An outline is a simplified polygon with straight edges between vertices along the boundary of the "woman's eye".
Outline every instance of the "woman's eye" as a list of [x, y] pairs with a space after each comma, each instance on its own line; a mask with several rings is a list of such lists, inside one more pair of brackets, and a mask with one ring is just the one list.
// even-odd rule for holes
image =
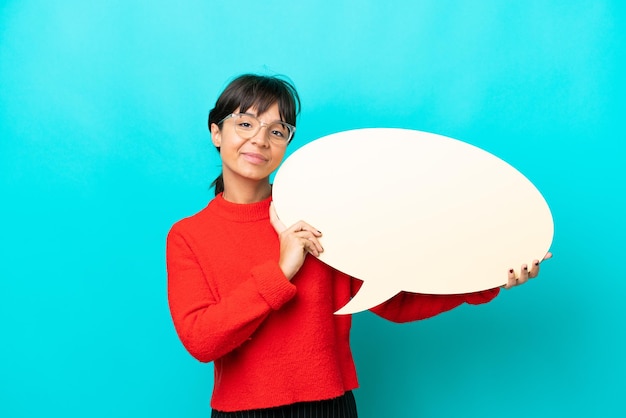
[[271, 130], [271, 134], [277, 137], [284, 138], [285, 136], [285, 134], [281, 131], [277, 130], [273, 130], [272, 132]]
[[252, 124], [248, 122], [241, 122], [240, 121], [239, 126], [246, 129], [250, 129], [252, 126]]

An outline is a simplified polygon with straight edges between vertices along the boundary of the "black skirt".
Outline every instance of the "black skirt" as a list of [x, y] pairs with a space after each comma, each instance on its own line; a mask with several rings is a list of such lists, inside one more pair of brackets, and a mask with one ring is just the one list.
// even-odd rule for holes
[[307, 402], [303, 402], [272, 408], [251, 410], [236, 412], [224, 412], [212, 410], [211, 418], [357, 418], [357, 413], [355, 400], [352, 392], [348, 391], [342, 396], [327, 400]]

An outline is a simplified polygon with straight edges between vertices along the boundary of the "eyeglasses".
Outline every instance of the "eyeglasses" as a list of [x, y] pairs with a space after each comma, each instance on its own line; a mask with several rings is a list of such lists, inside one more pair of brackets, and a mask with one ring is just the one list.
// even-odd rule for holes
[[280, 121], [276, 121], [268, 123], [262, 122], [256, 117], [253, 115], [245, 113], [233, 113], [228, 115], [217, 124], [220, 125], [229, 118], [233, 119], [235, 124], [234, 127], [238, 135], [245, 139], [250, 139], [258, 133], [263, 126], [267, 127], [267, 133], [270, 139], [277, 144], [288, 144], [292, 138], [295, 131], [296, 127], [285, 122]]

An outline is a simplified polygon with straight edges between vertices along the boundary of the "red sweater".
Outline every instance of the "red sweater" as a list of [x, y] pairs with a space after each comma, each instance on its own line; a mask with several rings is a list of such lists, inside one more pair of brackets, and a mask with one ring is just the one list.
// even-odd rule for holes
[[[211, 405], [215, 410], [232, 411], [271, 407], [305, 401], [330, 399], [358, 386], [355, 368], [349, 344], [351, 315], [333, 315], [358, 289], [360, 282], [331, 268], [310, 255], [299, 271], [290, 282], [278, 267], [279, 240], [269, 221], [270, 198], [254, 204], [233, 204], [218, 195], [207, 207], [195, 215], [177, 222], [170, 231], [167, 242], [168, 296], [173, 322], [183, 345], [198, 360], [204, 362], [214, 361], [214, 388]], [[455, 307], [465, 302], [476, 304], [487, 302], [498, 294], [498, 288], [476, 294], [441, 296], [402, 293], [373, 309], [375, 313], [396, 323], [427, 318]]]

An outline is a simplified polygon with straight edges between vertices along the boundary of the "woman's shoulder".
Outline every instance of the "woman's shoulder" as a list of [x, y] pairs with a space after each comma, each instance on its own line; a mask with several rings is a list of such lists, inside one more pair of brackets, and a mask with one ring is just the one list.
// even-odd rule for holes
[[171, 227], [170, 232], [175, 231], [191, 231], [196, 230], [203, 225], [210, 223], [213, 217], [210, 210], [211, 202], [199, 211], [191, 215], [185, 217], [175, 222]]

